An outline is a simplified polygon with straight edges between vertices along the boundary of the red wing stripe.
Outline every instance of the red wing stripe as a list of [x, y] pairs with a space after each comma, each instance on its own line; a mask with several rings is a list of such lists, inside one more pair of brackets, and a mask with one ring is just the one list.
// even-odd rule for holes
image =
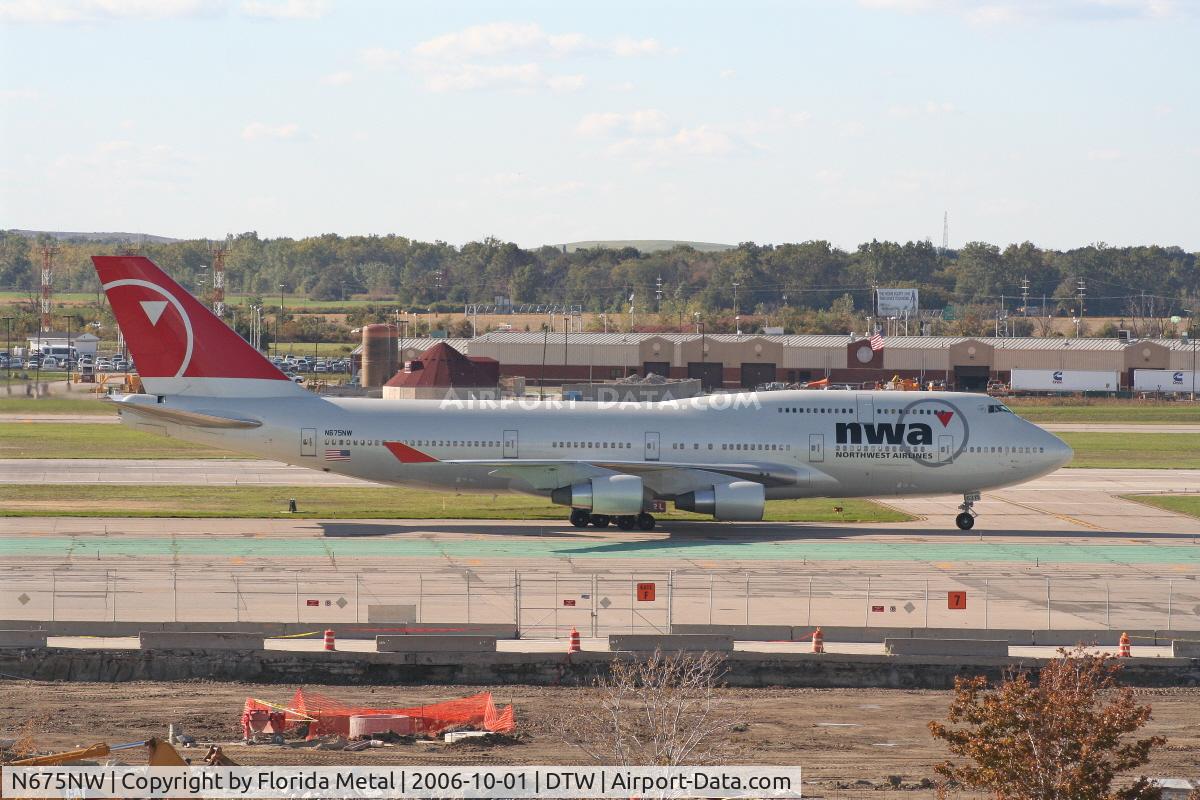
[[385, 441], [384, 444], [391, 453], [402, 463], [422, 463], [437, 462], [438, 459], [398, 441]]

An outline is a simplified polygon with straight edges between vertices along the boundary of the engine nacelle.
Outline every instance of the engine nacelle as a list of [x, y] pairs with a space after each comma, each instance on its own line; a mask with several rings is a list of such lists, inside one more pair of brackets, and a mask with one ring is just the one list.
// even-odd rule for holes
[[629, 475], [618, 474], [598, 477], [553, 490], [551, 494], [552, 502], [588, 510], [594, 513], [620, 516], [640, 514], [643, 510], [643, 483], [641, 477]]
[[712, 515], [718, 520], [731, 521], [757, 521], [762, 519], [765, 506], [765, 490], [763, 484], [747, 481], [736, 481], [726, 484], [717, 484], [708, 489], [699, 490], [678, 496], [675, 501], [677, 509]]

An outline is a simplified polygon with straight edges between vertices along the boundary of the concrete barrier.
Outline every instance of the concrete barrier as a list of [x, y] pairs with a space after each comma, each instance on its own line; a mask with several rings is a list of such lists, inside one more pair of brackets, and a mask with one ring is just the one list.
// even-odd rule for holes
[[1172, 650], [1172, 657], [1179, 658], [1189, 658], [1200, 659], [1200, 641], [1177, 640], [1171, 642]]
[[958, 656], [1007, 657], [1009, 644], [1006, 640], [930, 638], [889, 638], [884, 641], [885, 654], [892, 655], [932, 656]]
[[264, 637], [260, 634], [223, 631], [182, 632], [144, 631], [139, 634], [139, 647], [144, 650], [264, 650]]
[[731, 635], [709, 634], [677, 634], [669, 635], [624, 634], [609, 636], [609, 651], [651, 652], [657, 649], [664, 651], [695, 651], [732, 652], [734, 640]]
[[367, 623], [404, 623], [408, 624], [416, 622], [416, 605], [410, 604], [389, 605], [385, 604], [369, 604], [367, 608]]
[[0, 630], [0, 648], [45, 648], [47, 644], [47, 632], [43, 629], [38, 630]]
[[706, 634], [725, 635], [733, 637], [734, 641], [792, 641], [792, 626], [780, 625], [720, 625], [698, 624], [671, 624], [671, 634], [678, 635], [695, 635]]
[[493, 636], [449, 635], [383, 635], [376, 637], [376, 651], [382, 653], [478, 653], [495, 652], [497, 648], [497, 638]]

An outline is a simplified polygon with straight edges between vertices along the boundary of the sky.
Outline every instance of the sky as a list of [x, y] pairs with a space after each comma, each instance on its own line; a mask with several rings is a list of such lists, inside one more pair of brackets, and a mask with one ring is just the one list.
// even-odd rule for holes
[[973, 240], [1067, 248], [1094, 243], [1200, 246], [1200, 0], [795, 0], [791, 2], [356, 2], [352, 0], [0, 0], [0, 228], [139, 232], [190, 239], [256, 230], [260, 236], [391, 234], [458, 244], [491, 236], [528, 246], [594, 239], [658, 239], [774, 243], [823, 239], [845, 248], [875, 239], [942, 241], [944, 213], [952, 248]]

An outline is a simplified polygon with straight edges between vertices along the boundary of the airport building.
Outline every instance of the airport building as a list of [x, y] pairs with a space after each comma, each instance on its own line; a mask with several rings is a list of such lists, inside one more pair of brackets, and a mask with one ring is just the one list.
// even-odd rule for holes
[[[1192, 370], [1197, 354], [1194, 341], [1162, 339], [1134, 341], [1094, 338], [886, 337], [883, 350], [872, 350], [866, 337], [845, 335], [802, 335], [603, 333], [492, 332], [473, 339], [449, 340], [458, 351], [499, 361], [501, 376], [523, 376], [532, 383], [544, 378], [547, 384], [587, 381], [606, 381], [653, 372], [666, 377], [699, 379], [706, 389], [740, 389], [772, 382], [798, 383], [828, 378], [831, 383], [858, 384], [890, 380], [894, 377], [943, 382], [957, 390], [982, 390], [992, 380], [1009, 383], [1012, 370], [1081, 370], [1115, 372], [1121, 389], [1134, 386], [1134, 370]], [[429, 340], [408, 340], [405, 344], [405, 358], [413, 358], [430, 345]]]

